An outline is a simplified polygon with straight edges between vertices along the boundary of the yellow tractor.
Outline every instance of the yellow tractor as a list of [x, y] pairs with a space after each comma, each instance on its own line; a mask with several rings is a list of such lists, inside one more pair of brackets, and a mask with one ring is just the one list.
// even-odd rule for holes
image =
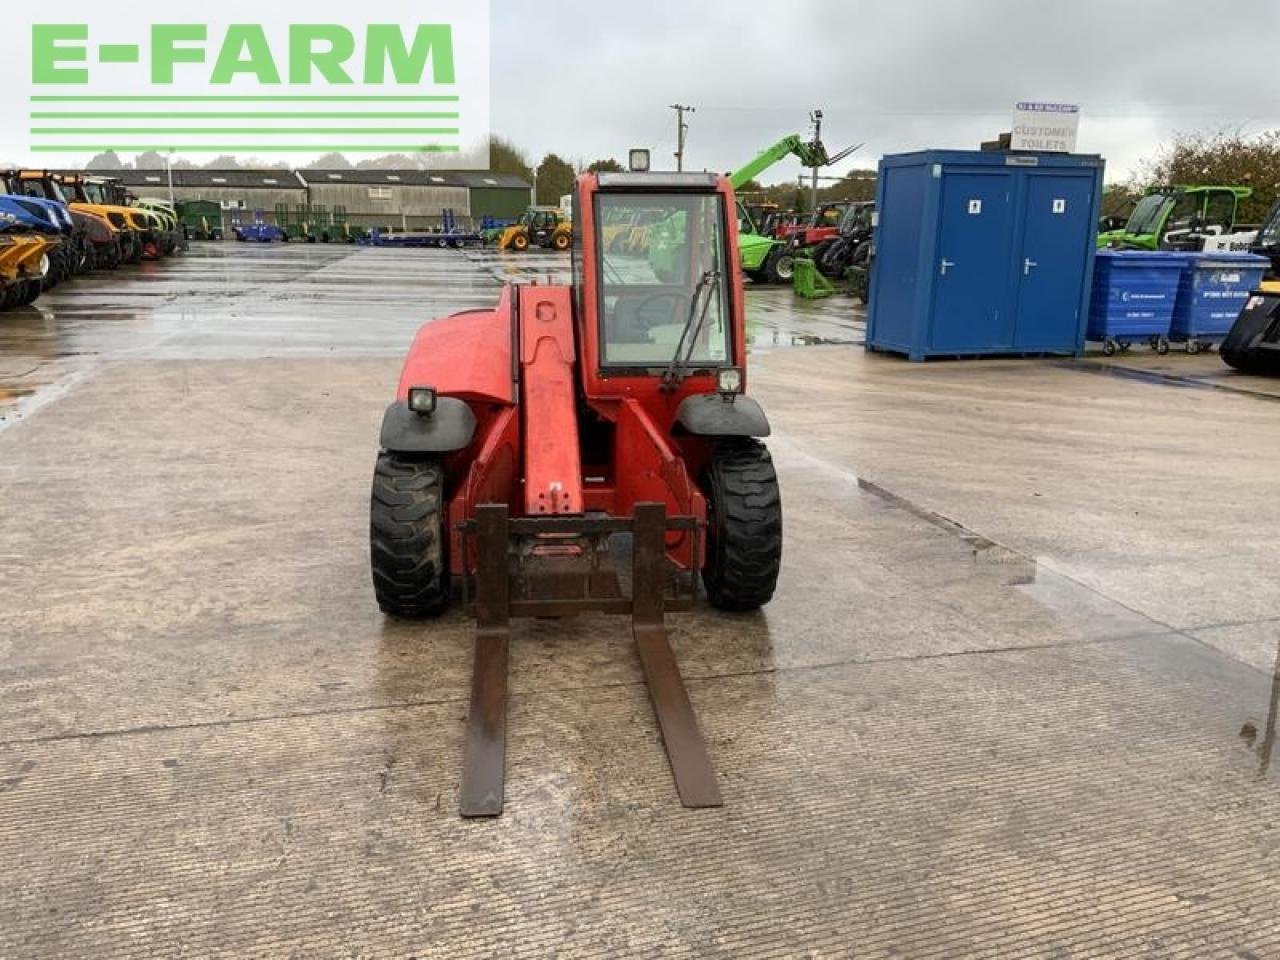
[[15, 219], [0, 208], [0, 309], [29, 305], [40, 295], [44, 276], [49, 266], [48, 254], [58, 246], [60, 241], [57, 237], [24, 232]]
[[557, 207], [534, 206], [528, 209], [515, 224], [505, 229], [499, 237], [497, 246], [499, 250], [510, 249], [521, 253], [534, 245], [562, 252], [569, 250], [572, 242], [572, 225], [565, 211]]
[[61, 175], [60, 180], [73, 211], [81, 211], [105, 218], [116, 231], [120, 249], [120, 262], [130, 264], [141, 262], [149, 244], [155, 250], [157, 217], [144, 210], [118, 203], [114, 188], [116, 180], [73, 173]]

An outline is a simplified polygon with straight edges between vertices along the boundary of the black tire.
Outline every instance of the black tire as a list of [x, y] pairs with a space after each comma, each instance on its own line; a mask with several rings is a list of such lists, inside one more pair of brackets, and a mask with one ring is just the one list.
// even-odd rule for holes
[[442, 467], [434, 460], [406, 460], [385, 452], [377, 459], [371, 494], [370, 553], [373, 584], [379, 607], [388, 615], [416, 619], [439, 615], [448, 607], [450, 582], [447, 561], [447, 542], [443, 520], [445, 508]]
[[122, 258], [121, 245], [119, 237], [113, 236], [111, 242], [105, 246], [97, 262], [99, 266], [109, 270], [115, 270], [119, 268]]
[[707, 558], [702, 577], [711, 605], [726, 611], [751, 611], [765, 604], [773, 597], [780, 566], [782, 547], [782, 516], [779, 486], [769, 452], [760, 441], [744, 438], [717, 441], [709, 468], [700, 481], [708, 506]]
[[52, 290], [65, 277], [67, 260], [65, 246], [61, 243], [48, 252], [48, 268], [40, 282], [44, 290]]
[[767, 256], [762, 266], [762, 271], [767, 282], [775, 284], [790, 284], [794, 276], [794, 256], [790, 249], [784, 246], [776, 246]]
[[811, 252], [811, 257], [816, 267], [821, 274], [829, 278], [838, 278], [843, 271], [844, 265], [841, 249], [845, 244], [839, 237], [822, 240]]

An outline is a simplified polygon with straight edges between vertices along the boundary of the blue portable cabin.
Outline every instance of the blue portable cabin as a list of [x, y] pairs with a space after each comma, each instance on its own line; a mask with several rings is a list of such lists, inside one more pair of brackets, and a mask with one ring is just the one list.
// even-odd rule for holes
[[916, 361], [933, 356], [1060, 353], [1076, 355], [1082, 353], [1091, 286], [1103, 167], [1102, 157], [1091, 155], [980, 151], [930, 150], [882, 157], [877, 186], [878, 221], [866, 341], [867, 349], [901, 353]]

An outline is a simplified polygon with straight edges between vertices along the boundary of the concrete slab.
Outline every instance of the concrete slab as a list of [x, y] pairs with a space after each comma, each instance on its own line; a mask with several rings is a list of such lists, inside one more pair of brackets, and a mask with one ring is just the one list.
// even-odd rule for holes
[[520, 623], [513, 646], [507, 815], [472, 824], [455, 816], [472, 625], [460, 611], [427, 626], [386, 622], [373, 605], [366, 559], [367, 496], [378, 420], [412, 329], [430, 311], [487, 305], [504, 277], [563, 276], [563, 257], [225, 245], [143, 272], [61, 288], [35, 312], [0, 319], [0, 378], [26, 392], [0, 434], [0, 855], [0, 957], [1064, 957], [1280, 956], [1278, 807], [1274, 756], [1280, 599], [1276, 594], [1275, 405], [1252, 397], [1101, 376], [1053, 361], [913, 365], [823, 342], [861, 340], [861, 321], [847, 299], [789, 306], [787, 290], [748, 291], [755, 336], [751, 388], [770, 412], [787, 519], [784, 567], [777, 599], [758, 615], [726, 618], [703, 607], [672, 619], [672, 636], [727, 796], [723, 810], [686, 812], [678, 804], [624, 622], [599, 617]]

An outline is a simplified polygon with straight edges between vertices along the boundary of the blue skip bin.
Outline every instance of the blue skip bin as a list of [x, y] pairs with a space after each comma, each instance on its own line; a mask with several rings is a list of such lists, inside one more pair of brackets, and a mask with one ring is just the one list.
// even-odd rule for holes
[[1086, 340], [1102, 342], [1105, 355], [1113, 355], [1117, 349], [1127, 350], [1133, 341], [1145, 340], [1160, 353], [1168, 353], [1170, 327], [1184, 261], [1180, 255], [1141, 251], [1100, 250], [1096, 255]]
[[1222, 340], [1231, 329], [1251, 291], [1260, 283], [1269, 263], [1268, 258], [1246, 253], [1187, 253], [1181, 255], [1184, 265], [1173, 314], [1169, 337], [1173, 341], [1185, 342], [1188, 353], [1195, 353]]

